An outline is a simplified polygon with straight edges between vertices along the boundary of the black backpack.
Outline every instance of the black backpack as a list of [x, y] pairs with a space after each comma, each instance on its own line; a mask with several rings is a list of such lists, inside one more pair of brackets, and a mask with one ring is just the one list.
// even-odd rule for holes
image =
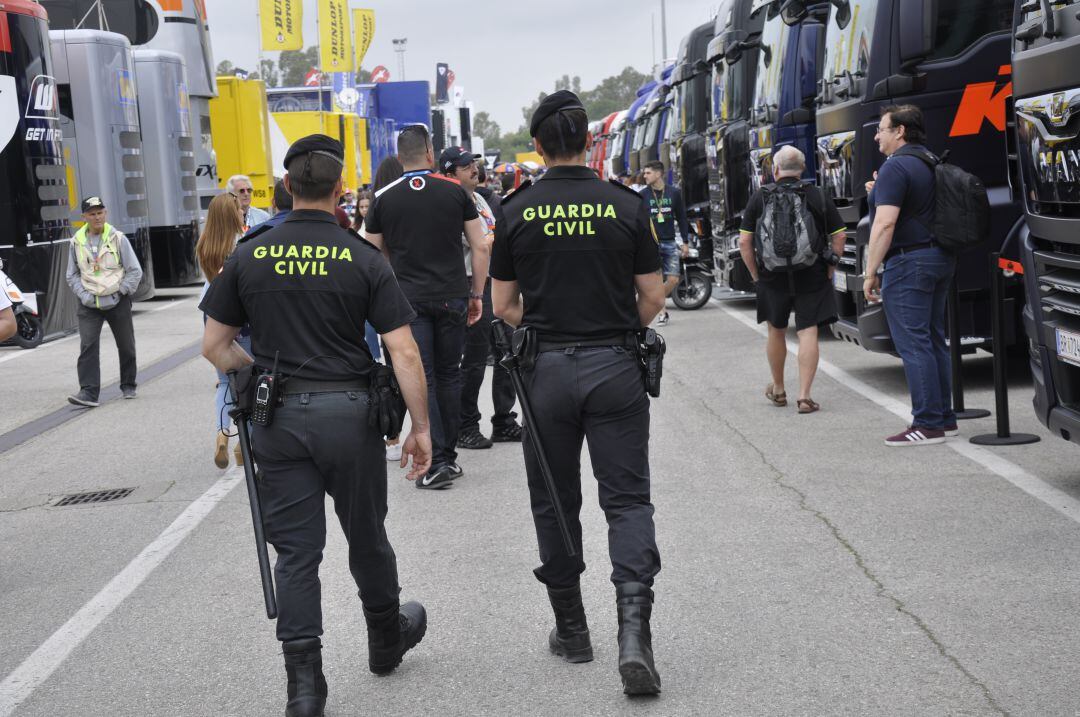
[[755, 230], [756, 253], [759, 263], [764, 269], [774, 272], [791, 272], [807, 268], [815, 264], [823, 249], [823, 239], [815, 213], [807, 196], [812, 187], [808, 182], [780, 182], [762, 187], [763, 210]]
[[985, 185], [978, 177], [954, 165], [947, 163], [947, 153], [940, 159], [927, 150], [905, 145], [894, 155], [915, 157], [926, 163], [935, 175], [935, 205], [933, 225], [929, 227], [937, 243], [948, 252], [958, 254], [973, 248], [983, 242], [988, 233], [990, 220], [990, 205]]

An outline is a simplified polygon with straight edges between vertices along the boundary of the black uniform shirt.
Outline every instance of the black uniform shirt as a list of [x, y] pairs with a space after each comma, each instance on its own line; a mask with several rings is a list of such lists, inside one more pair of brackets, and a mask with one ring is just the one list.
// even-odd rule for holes
[[[786, 272], [772, 272], [759, 267], [759, 282], [764, 285], [787, 291], [791, 290], [789, 280], [794, 282], [795, 292], [800, 294], [816, 292], [829, 283], [828, 265], [820, 259], [811, 266], [804, 269], [795, 271], [790, 278]], [[818, 229], [826, 242], [830, 242], [837, 233], [845, 231], [846, 227], [833, 201], [816, 186], [808, 186], [806, 193], [806, 200], [810, 206], [812, 215], [818, 222]], [[756, 233], [758, 223], [764, 212], [764, 193], [759, 189], [752, 195], [742, 216], [740, 231], [747, 233]], [[799, 178], [785, 177], [778, 181], [782, 183], [799, 182]]]
[[410, 172], [378, 192], [365, 220], [365, 229], [368, 233], [381, 234], [389, 251], [390, 262], [404, 292], [412, 302], [438, 301], [466, 298], [469, 290], [463, 258], [462, 237], [464, 223], [479, 216], [471, 198], [455, 179], [427, 172]]
[[209, 288], [199, 308], [209, 316], [228, 326], [252, 325], [252, 349], [258, 366], [270, 369], [279, 351], [279, 372], [313, 380], [340, 381], [366, 376], [374, 364], [365, 339], [365, 319], [382, 335], [409, 323], [416, 316], [381, 252], [338, 226], [333, 215], [318, 210], [294, 210], [282, 225], [239, 244]]
[[523, 323], [535, 327], [539, 335], [547, 340], [570, 341], [612, 337], [641, 328], [636, 303], [635, 276], [660, 271], [659, 247], [650, 234], [648, 211], [637, 193], [599, 180], [591, 169], [583, 166], [552, 167], [540, 181], [507, 197], [502, 206], [504, 221], [496, 225], [490, 276], [501, 281], [517, 281], [523, 297], [524, 311]]

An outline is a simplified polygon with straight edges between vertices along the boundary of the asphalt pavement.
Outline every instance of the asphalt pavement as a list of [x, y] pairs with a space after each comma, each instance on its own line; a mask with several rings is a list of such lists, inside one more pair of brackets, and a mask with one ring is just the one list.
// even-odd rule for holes
[[[711, 304], [696, 313], [672, 311], [662, 398], [653, 401], [651, 453], [658, 540], [664, 565], [655, 585], [654, 644], [664, 692], [657, 698], [630, 699], [622, 695], [617, 672], [616, 621], [603, 518], [584, 454], [585, 600], [597, 656], [593, 663], [571, 666], [547, 654], [546, 640], [552, 619], [544, 591], [531, 572], [538, 562], [519, 445], [461, 453], [466, 476], [445, 492], [419, 491], [391, 465], [389, 532], [398, 556], [403, 598], [423, 601], [429, 612], [429, 633], [392, 676], [368, 673], [364, 623], [339, 528], [332, 519], [322, 572], [329, 715], [1070, 715], [1080, 714], [1080, 691], [1074, 682], [1080, 629], [1080, 448], [1047, 434], [1032, 414], [1030, 380], [1020, 366], [1011, 371], [1011, 428], [1044, 436], [1039, 445], [975, 449], [965, 438], [994, 430], [993, 418], [963, 423], [961, 437], [941, 446], [890, 450], [881, 440], [903, 428], [906, 392], [899, 360], [827, 338], [814, 394], [823, 410], [810, 416], [767, 404], [764, 339], [753, 323], [752, 304]], [[285, 677], [278, 644], [263, 611], [246, 496], [238, 470], [213, 467], [213, 371], [194, 351], [202, 331], [193, 287], [135, 307], [141, 382], [137, 401], [110, 400], [96, 410], [67, 409], [64, 397], [75, 390], [76, 338], [28, 351], [0, 348], [0, 662], [0, 716], [109, 715], [274, 715], [283, 713]], [[990, 357], [980, 353], [965, 360], [968, 405], [993, 409]], [[96, 505], [56, 507], [67, 493], [134, 488], [121, 500]], [[103, 385], [118, 381], [117, 356], [107, 329], [102, 341]], [[796, 386], [794, 358], [789, 356], [788, 393]], [[490, 393], [485, 385], [481, 407], [490, 416]]]

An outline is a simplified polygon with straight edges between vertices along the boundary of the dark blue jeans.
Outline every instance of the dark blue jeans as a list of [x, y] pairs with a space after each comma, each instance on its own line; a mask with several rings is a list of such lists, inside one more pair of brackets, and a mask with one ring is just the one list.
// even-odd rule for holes
[[461, 364], [464, 349], [467, 319], [467, 298], [439, 301], [411, 302], [417, 317], [410, 325], [420, 352], [428, 387], [429, 411], [433, 449], [431, 470], [435, 471], [457, 460], [456, 445], [459, 433], [462, 389]]
[[882, 299], [893, 342], [902, 359], [912, 403], [913, 426], [939, 430], [957, 422], [951, 403], [951, 367], [949, 350], [946, 341], [946, 301], [956, 268], [956, 259], [938, 247], [932, 247], [887, 259], [882, 282]]

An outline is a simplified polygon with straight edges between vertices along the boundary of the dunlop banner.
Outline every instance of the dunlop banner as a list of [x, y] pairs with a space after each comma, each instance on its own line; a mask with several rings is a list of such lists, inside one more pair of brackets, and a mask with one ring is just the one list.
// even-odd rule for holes
[[375, 33], [375, 11], [371, 9], [353, 9], [352, 13], [355, 36], [354, 46], [355, 52], [355, 69], [359, 71], [366, 53], [369, 48]]
[[347, 0], [319, 0], [318, 7], [320, 57], [321, 71], [329, 73], [353, 71], [353, 57], [351, 43], [350, 21]]
[[262, 40], [260, 45], [264, 51], [303, 50], [302, 25], [303, 0], [260, 0], [259, 8]]

